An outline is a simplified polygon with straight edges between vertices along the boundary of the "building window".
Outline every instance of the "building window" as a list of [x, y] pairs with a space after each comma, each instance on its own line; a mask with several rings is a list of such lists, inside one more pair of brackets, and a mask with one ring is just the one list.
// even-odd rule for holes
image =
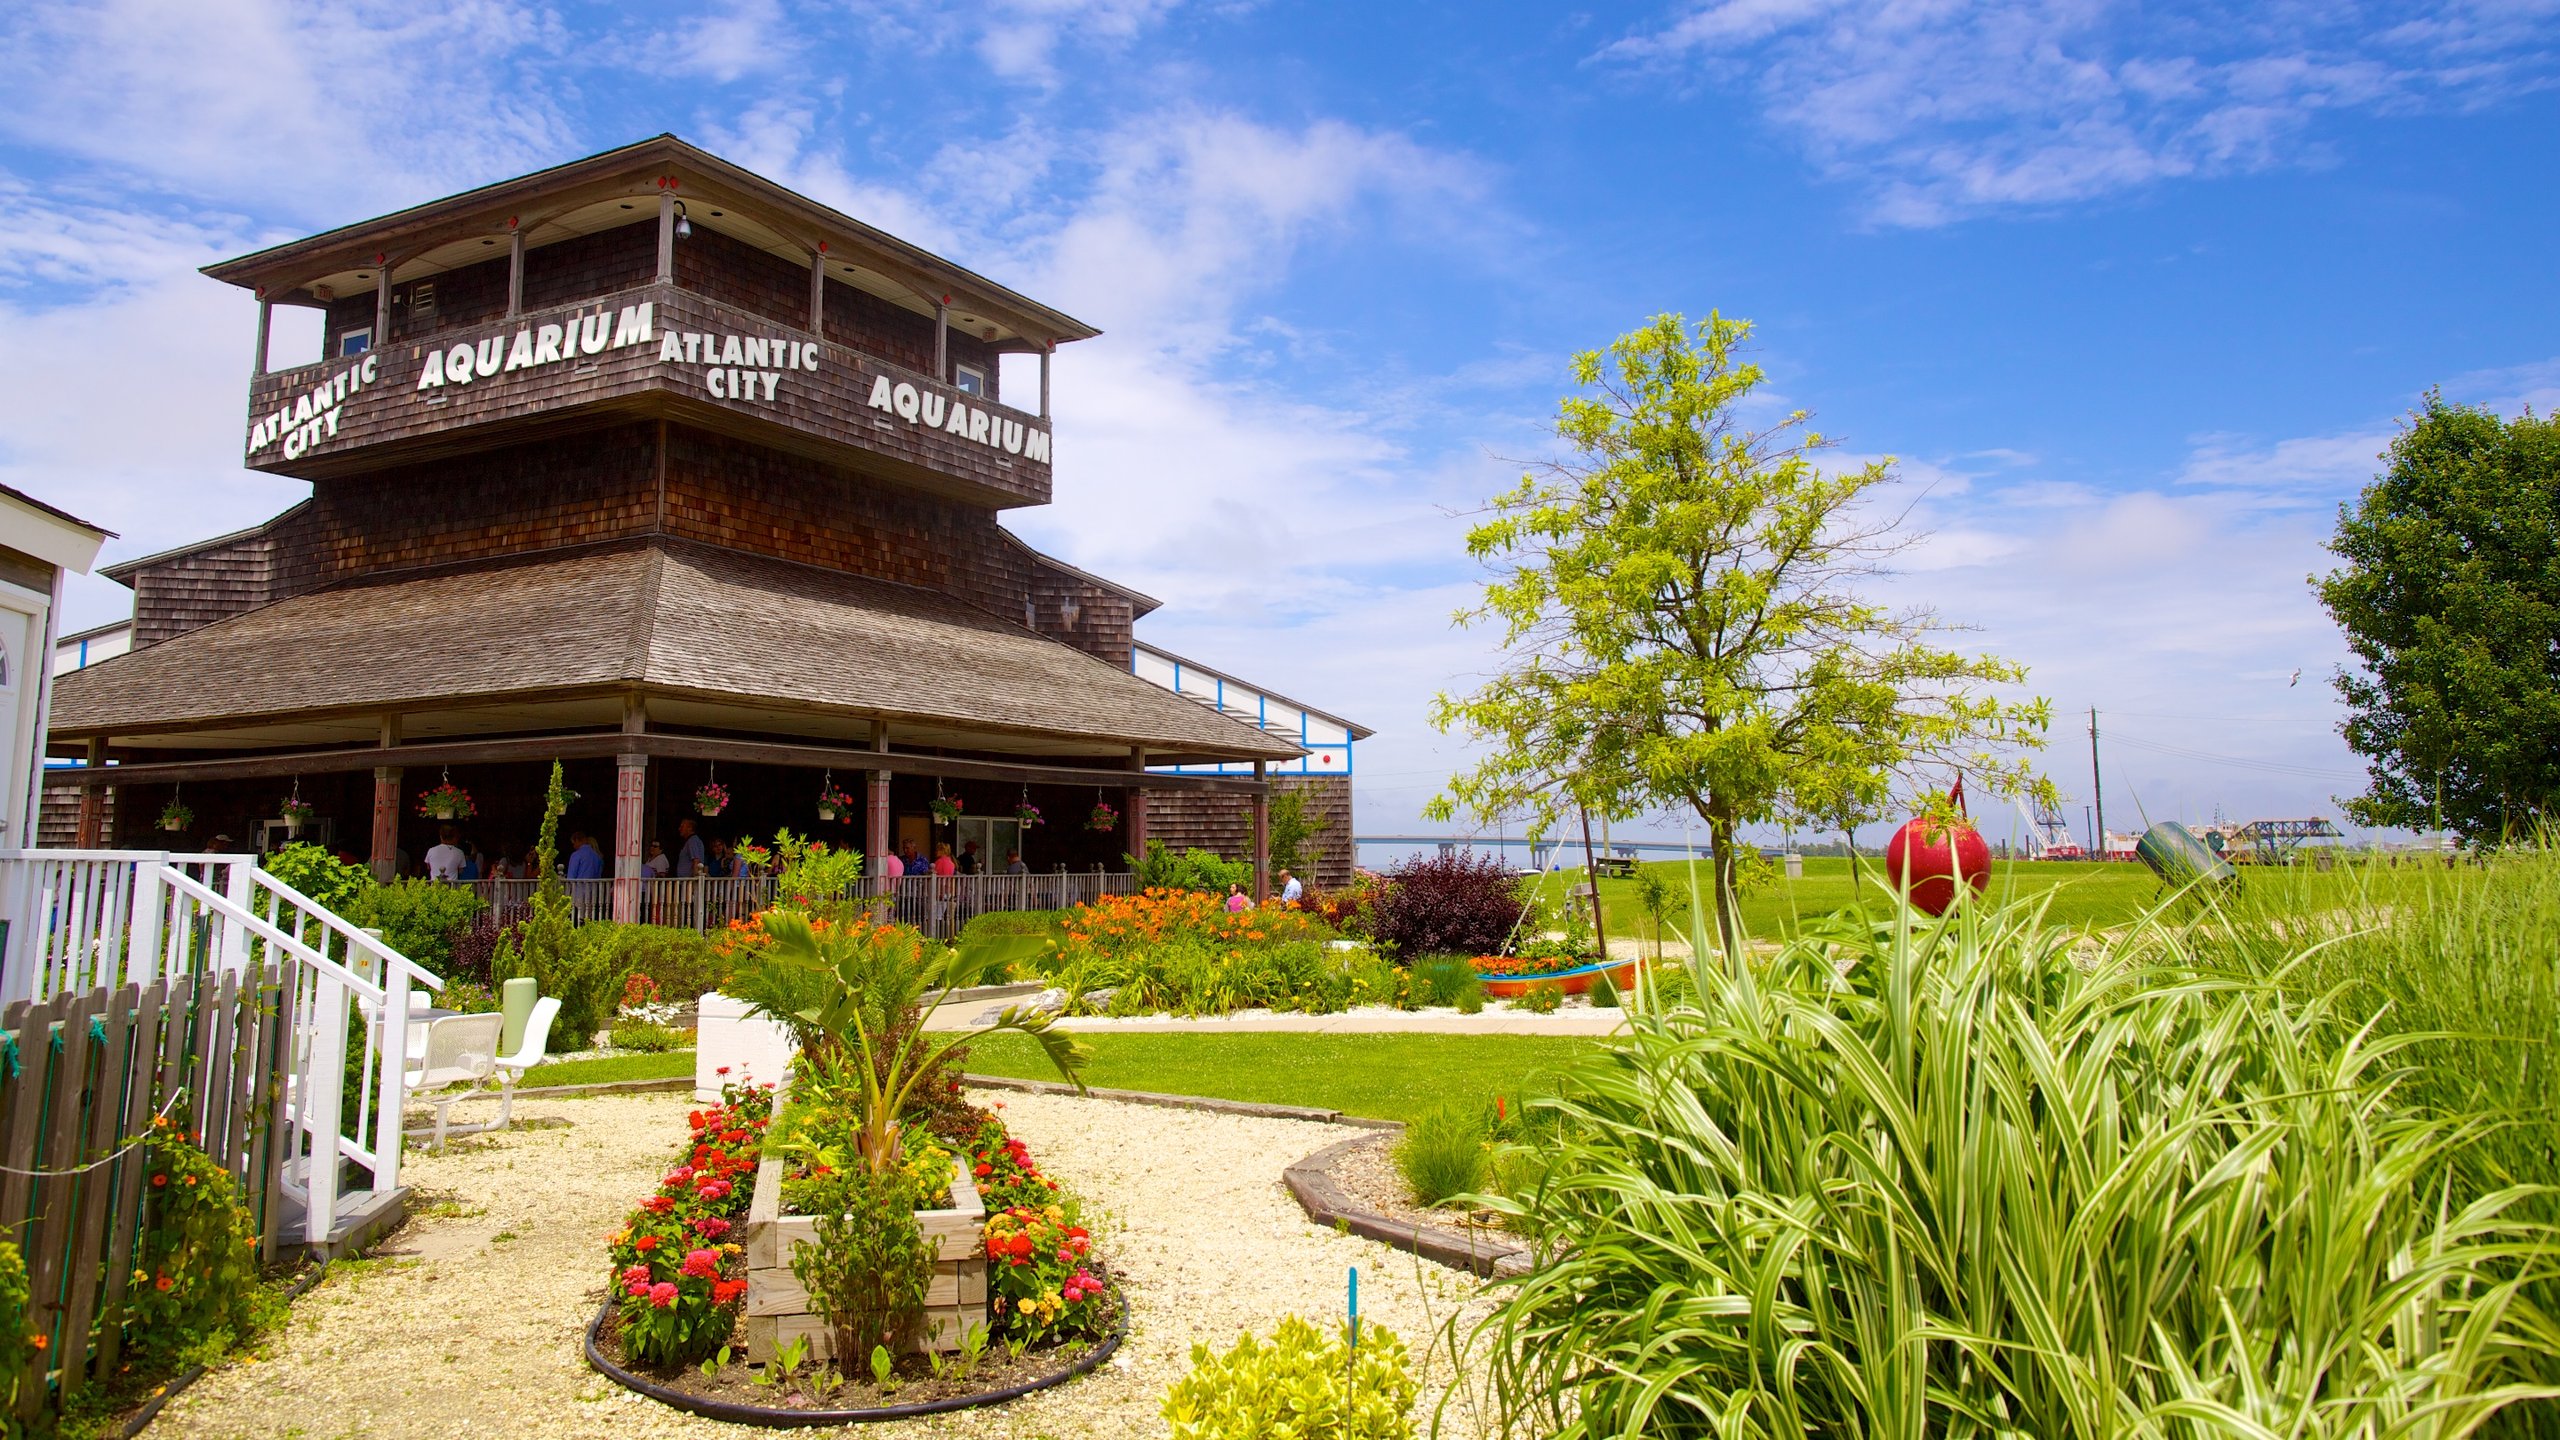
[[339, 336], [337, 354], [341, 357], [351, 357], [365, 353], [370, 347], [372, 335], [371, 326], [344, 332]]
[[987, 390], [986, 372], [979, 367], [963, 363], [955, 365], [953, 382], [956, 388], [965, 394], [983, 397]]

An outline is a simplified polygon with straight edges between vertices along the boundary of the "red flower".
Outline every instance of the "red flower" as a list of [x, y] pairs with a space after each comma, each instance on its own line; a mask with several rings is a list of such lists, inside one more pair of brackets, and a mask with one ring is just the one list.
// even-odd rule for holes
[[991, 1176], [993, 1172], [992, 1166], [986, 1163], [979, 1163], [974, 1168], [974, 1175], [982, 1178]]
[[681, 1267], [682, 1274], [693, 1278], [718, 1279], [720, 1266], [718, 1254], [708, 1249], [695, 1249], [688, 1253]]
[[676, 1201], [671, 1197], [662, 1195], [649, 1198], [640, 1202], [640, 1208], [653, 1214], [664, 1215], [668, 1213], [674, 1208]]
[[726, 1066], [722, 1066], [715, 1069], [715, 1074], [724, 1076], [730, 1073], [732, 1067]]
[[155, 1283], [155, 1289], [165, 1292], [173, 1287], [173, 1278], [165, 1274], [158, 1277]]
[[694, 1221], [692, 1228], [705, 1239], [716, 1241], [734, 1227], [729, 1220], [718, 1217], [703, 1217]]
[[660, 1282], [650, 1288], [648, 1294], [652, 1305], [657, 1308], [670, 1308], [678, 1296], [678, 1287], [671, 1282]]
[[732, 1279], [715, 1282], [712, 1293], [715, 1304], [724, 1306], [733, 1302], [746, 1290], [748, 1282], [742, 1279]]
[[652, 1235], [645, 1235], [637, 1238], [632, 1242], [635, 1250], [644, 1253], [655, 1248], [659, 1243], [659, 1237]]
[[624, 1287], [626, 1294], [635, 1297], [645, 1297], [651, 1289], [650, 1282], [645, 1278], [628, 1281]]
[[623, 1271], [622, 1278], [626, 1284], [635, 1283], [648, 1284], [652, 1273], [646, 1264], [636, 1264]]

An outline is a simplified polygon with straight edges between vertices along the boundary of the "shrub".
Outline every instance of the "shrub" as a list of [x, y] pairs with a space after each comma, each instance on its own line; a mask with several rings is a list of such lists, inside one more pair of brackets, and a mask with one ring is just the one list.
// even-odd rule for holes
[[29, 1327], [30, 1282], [19, 1247], [12, 1242], [0, 1239], [0, 1403], [12, 1407], [3, 1413], [14, 1414], [17, 1394], [31, 1373], [41, 1375], [50, 1346], [50, 1337]]
[[996, 1326], [1004, 1334], [1032, 1342], [1053, 1338], [1098, 1335], [1103, 1322], [1106, 1286], [1087, 1268], [1091, 1245], [1086, 1230], [1073, 1224], [1061, 1206], [1017, 1206], [989, 1213], [983, 1233], [989, 1264], [989, 1286]]
[[1440, 953], [1499, 953], [1514, 944], [1528, 911], [1517, 880], [1498, 856], [1468, 852], [1410, 857], [1393, 870], [1367, 910], [1367, 925], [1374, 941], [1404, 957]]
[[1566, 994], [1560, 983], [1549, 981], [1530, 983], [1508, 1003], [1512, 1009], [1533, 1014], [1553, 1014], [1559, 1009]]
[[608, 1033], [612, 1048], [649, 1053], [666, 1053], [682, 1048], [688, 1041], [684, 1033], [666, 1026], [646, 1021], [624, 1019], [615, 1022]]
[[254, 1336], [270, 1317], [263, 1307], [274, 1302], [259, 1283], [257, 1233], [230, 1174], [187, 1136], [175, 1119], [156, 1117], [148, 1134], [144, 1168], [147, 1189], [143, 1230], [128, 1291], [130, 1328], [138, 1354], [153, 1368], [200, 1363]]
[[790, 1265], [828, 1329], [840, 1364], [847, 1364], [883, 1345], [896, 1354], [915, 1348], [920, 1338], [926, 1288], [935, 1271], [937, 1249], [926, 1241], [914, 1217], [914, 1182], [902, 1171], [876, 1172], [858, 1165], [846, 1174], [842, 1192], [843, 1211], [819, 1214], [814, 1221], [815, 1241], [795, 1247]]
[[484, 909], [453, 935], [449, 943], [449, 969], [443, 973], [448, 981], [459, 979], [487, 985], [498, 945], [507, 932], [530, 918], [530, 910], [521, 904], [497, 909]]
[[2517, 1291], [2554, 1270], [2553, 1246], [2504, 1214], [2508, 1195], [2446, 1208], [2434, 1181], [2478, 1127], [2402, 1108], [2390, 1051], [2332, 1033], [2328, 1014], [2249, 971], [2198, 967], [2173, 931], [2087, 944], [2017, 908], [1968, 907], [1948, 923], [1820, 921], [1770, 959], [1691, 966], [1694, 1005], [1630, 1013], [1624, 1038], [1574, 1066], [1553, 1110], [1552, 1173], [1532, 1198], [1497, 1202], [1540, 1258], [1475, 1329], [1501, 1412], [1541, 1434], [2023, 1434], [2058, 1438], [2157, 1432], [2167, 1414], [2302, 1437], [2461, 1432], [2514, 1396], [2494, 1393], [2548, 1329]]
[[1417, 1202], [1426, 1207], [1436, 1206], [1453, 1196], [1483, 1190], [1487, 1171], [1487, 1142], [1491, 1121], [1482, 1106], [1449, 1101], [1419, 1116], [1407, 1126], [1395, 1149], [1396, 1162]]
[[1418, 961], [1411, 967], [1412, 988], [1417, 1004], [1432, 1006], [1454, 1006], [1473, 996], [1481, 1010], [1482, 978], [1472, 961], [1464, 956], [1431, 956]]
[[1192, 1347], [1192, 1370], [1168, 1390], [1161, 1412], [1175, 1440], [1254, 1440], [1283, 1435], [1321, 1436], [1328, 1440], [1411, 1440], [1414, 1430], [1409, 1414], [1419, 1389], [1408, 1372], [1405, 1347], [1393, 1332], [1375, 1323], [1361, 1326], [1355, 1361], [1348, 1326], [1329, 1338], [1295, 1315], [1288, 1315], [1267, 1344], [1248, 1334], [1222, 1356], [1203, 1343]]
[[654, 984], [662, 1000], [682, 1005], [694, 1003], [700, 995], [718, 990], [729, 979], [730, 963], [714, 939], [690, 929], [645, 924], [591, 923], [583, 928], [587, 942], [606, 950], [605, 967], [615, 972], [613, 988], [617, 998], [630, 975], [644, 975]]
[[502, 934], [490, 963], [490, 987], [497, 991], [508, 978], [533, 977], [540, 994], [561, 999], [554, 1034], [565, 1039], [564, 1049], [582, 1049], [593, 1043], [594, 1035], [612, 1020], [622, 977], [610, 927], [575, 925], [565, 904], [550, 907], [537, 900], [530, 917]]
[[1233, 886], [1250, 885], [1252, 877], [1249, 861], [1230, 861], [1210, 851], [1194, 848], [1176, 856], [1160, 841], [1150, 840], [1144, 857], [1127, 857], [1140, 890], [1196, 891], [1223, 897]]
[[385, 943], [439, 976], [453, 972], [454, 943], [488, 907], [467, 887], [413, 878], [371, 888], [360, 902], [360, 923], [382, 930]]

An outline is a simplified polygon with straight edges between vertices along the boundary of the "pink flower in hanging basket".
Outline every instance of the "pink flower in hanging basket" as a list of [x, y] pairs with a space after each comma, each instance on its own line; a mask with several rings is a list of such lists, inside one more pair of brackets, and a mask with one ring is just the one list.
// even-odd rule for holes
[[694, 794], [696, 812], [705, 816], [716, 816], [729, 805], [731, 797], [726, 789], [716, 781], [704, 783]]

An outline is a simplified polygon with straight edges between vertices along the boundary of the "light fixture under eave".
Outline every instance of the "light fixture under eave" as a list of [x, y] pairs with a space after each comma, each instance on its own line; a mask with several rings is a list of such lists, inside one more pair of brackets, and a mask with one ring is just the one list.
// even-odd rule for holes
[[676, 217], [674, 222], [673, 233], [675, 238], [681, 240], [690, 238], [692, 231], [684, 202], [680, 200], [675, 202]]

